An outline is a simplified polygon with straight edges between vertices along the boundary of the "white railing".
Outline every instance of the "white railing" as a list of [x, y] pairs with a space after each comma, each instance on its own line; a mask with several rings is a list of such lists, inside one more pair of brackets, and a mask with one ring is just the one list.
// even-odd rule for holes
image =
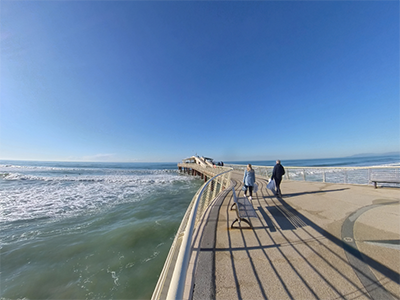
[[[193, 234], [198, 225], [202, 216], [211, 202], [217, 195], [223, 191], [228, 191], [231, 184], [231, 168], [222, 167], [214, 168], [202, 168], [192, 164], [179, 164], [180, 167], [195, 168], [199, 171], [208, 171], [206, 175], [213, 174], [215, 175], [210, 179], [198, 190], [190, 204], [181, 223], [171, 247], [159, 279], [151, 299], [153, 300], [166, 299], [183, 299], [185, 288], [186, 276], [189, 264], [189, 260], [192, 253], [193, 238]], [[223, 172], [217, 173], [219, 171]]]
[[[357, 184], [366, 185], [371, 184], [372, 180], [400, 181], [400, 166], [388, 166], [366, 167], [285, 167], [286, 173], [283, 180], [324, 182], [331, 183]], [[272, 174], [273, 166], [253, 166], [256, 173], [256, 175], [267, 178], [270, 178]], [[246, 167], [246, 165], [239, 165], [229, 164], [228, 167], [231, 167], [235, 170], [243, 171]]]

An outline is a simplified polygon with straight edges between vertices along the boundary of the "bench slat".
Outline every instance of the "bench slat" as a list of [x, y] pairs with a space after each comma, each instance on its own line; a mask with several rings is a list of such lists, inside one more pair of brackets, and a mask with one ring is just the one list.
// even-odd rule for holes
[[388, 183], [399, 183], [400, 185], [400, 181], [392, 180], [371, 180], [371, 182]]
[[377, 183], [387, 183], [400, 184], [400, 180], [371, 180], [370, 182], [374, 183], [374, 187], [377, 188]]
[[233, 228], [234, 223], [239, 222], [239, 226], [241, 226], [241, 221], [243, 221], [248, 224], [251, 228], [253, 226], [252, 225], [250, 221], [250, 218], [258, 218], [258, 216], [256, 212], [253, 207], [252, 203], [249, 201], [247, 197], [237, 199], [235, 191], [233, 187], [232, 189], [233, 195], [233, 200], [234, 202], [231, 207], [231, 211], [235, 205], [235, 212], [236, 210], [237, 217], [233, 222], [230, 227]]
[[253, 207], [253, 206], [247, 198], [239, 198], [238, 201], [237, 205], [239, 206], [239, 215], [245, 217], [258, 217], [256, 212]]

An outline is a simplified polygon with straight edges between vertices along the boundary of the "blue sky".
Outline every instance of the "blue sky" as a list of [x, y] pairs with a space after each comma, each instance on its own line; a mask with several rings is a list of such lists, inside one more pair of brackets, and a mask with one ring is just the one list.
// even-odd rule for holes
[[399, 1], [393, 1], [82, 1], [5, 1], [0, 2], [1, 48], [0, 85], [0, 159], [96, 161], [175, 161], [196, 154], [212, 157], [218, 160], [239, 160], [329, 158], [356, 154], [398, 151], [400, 146], [399, 57]]

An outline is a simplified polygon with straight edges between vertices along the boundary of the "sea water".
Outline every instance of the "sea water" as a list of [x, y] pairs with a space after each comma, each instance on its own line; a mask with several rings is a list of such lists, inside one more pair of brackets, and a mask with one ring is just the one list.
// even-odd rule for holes
[[[306, 167], [358, 167], [381, 166], [400, 166], [400, 154], [393, 153], [393, 154], [382, 155], [360, 156], [341, 157], [339, 158], [316, 159], [282, 160], [282, 164], [286, 166], [297, 167], [297, 166]], [[275, 160], [262, 160], [258, 161], [243, 161], [227, 162], [225, 163], [240, 164], [246, 164], [250, 163], [254, 165], [263, 166], [274, 166], [276, 162]]]
[[1, 161], [0, 165], [1, 285], [0, 298], [8, 299], [149, 299], [157, 281], [177, 229], [190, 201], [203, 182], [198, 178], [178, 173], [176, 164], [132, 164], [21, 162]]
[[[179, 173], [176, 163], [97, 163], [0, 161], [0, 246], [1, 254], [0, 299], [149, 299], [152, 293], [181, 220], [193, 196], [203, 183], [199, 178]], [[281, 161], [286, 166], [357, 166], [400, 165], [399, 155], [330, 159]], [[272, 166], [275, 161], [234, 162], [234, 163]]]

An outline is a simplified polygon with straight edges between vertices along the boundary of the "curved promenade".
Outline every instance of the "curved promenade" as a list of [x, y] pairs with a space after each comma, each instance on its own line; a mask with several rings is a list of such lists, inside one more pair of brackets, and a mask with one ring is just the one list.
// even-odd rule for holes
[[[236, 217], [235, 211], [230, 210], [233, 200], [232, 191], [224, 193], [224, 197], [217, 197], [210, 207], [197, 231], [192, 258], [196, 263], [188, 273], [187, 284], [193, 290], [185, 290], [185, 298], [200, 299], [333, 299], [400, 299], [400, 194], [398, 188], [385, 188], [375, 189], [370, 186], [337, 184], [317, 182], [283, 181], [281, 186], [283, 197], [276, 197], [266, 187], [266, 179], [256, 178], [260, 189], [253, 196], [252, 204], [258, 215], [258, 219], [252, 219], [253, 229], [242, 222], [242, 228], [231, 229], [230, 225]], [[231, 177], [237, 196], [243, 198], [242, 185], [243, 172], [233, 171]]]

